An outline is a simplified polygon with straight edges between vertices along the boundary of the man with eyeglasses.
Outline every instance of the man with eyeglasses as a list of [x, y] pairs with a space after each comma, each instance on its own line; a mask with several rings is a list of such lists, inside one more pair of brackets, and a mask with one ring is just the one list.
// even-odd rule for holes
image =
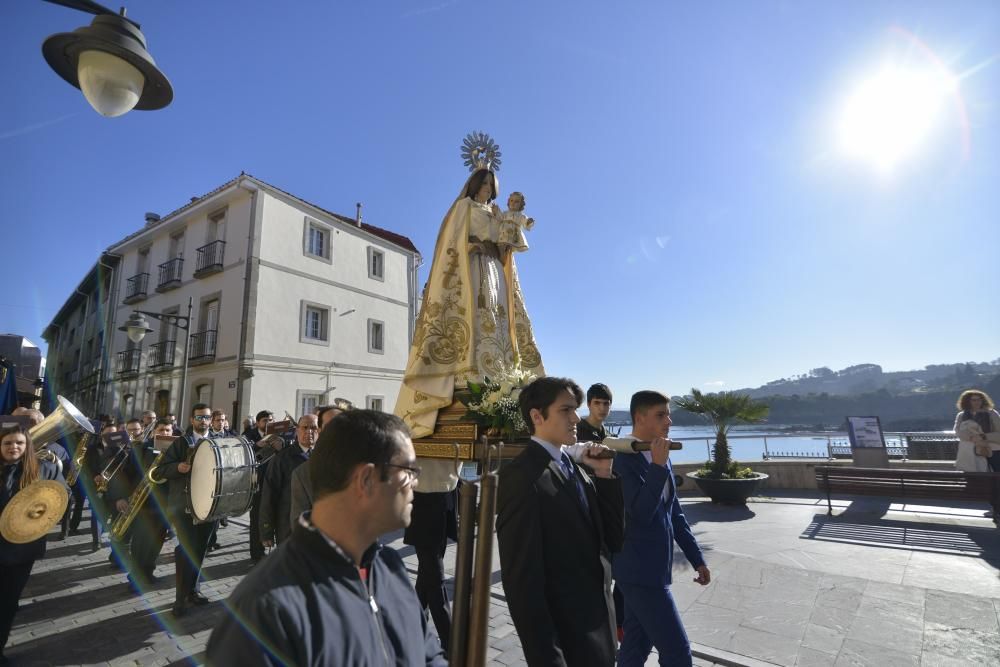
[[318, 417], [312, 413], [299, 418], [296, 430], [296, 445], [290, 445], [284, 448], [270, 461], [264, 480], [260, 506], [260, 540], [263, 547], [268, 548], [287, 539], [292, 529], [290, 518], [291, 496], [291, 479], [293, 471], [307, 461], [319, 434]]
[[177, 437], [164, 455], [155, 476], [169, 481], [167, 508], [168, 517], [178, 541], [178, 545], [175, 549], [176, 596], [172, 611], [176, 617], [183, 616], [191, 605], [206, 605], [210, 601], [197, 590], [201, 567], [217, 525], [215, 521], [196, 524], [187, 512], [191, 463], [195, 445], [203, 438], [208, 436], [213, 410], [205, 403], [196, 403], [191, 410], [191, 433]]
[[406, 425], [396, 416], [376, 411], [354, 410], [339, 415], [323, 431], [311, 459], [310, 470], [315, 497], [313, 509], [299, 517], [289, 540], [242, 580], [227, 601], [229, 610], [211, 634], [206, 651], [207, 665], [302, 665], [335, 666], [380, 664], [447, 666], [436, 634], [427, 621], [398, 552], [377, 542], [379, 536], [406, 526], [410, 520], [414, 492], [420, 471]]

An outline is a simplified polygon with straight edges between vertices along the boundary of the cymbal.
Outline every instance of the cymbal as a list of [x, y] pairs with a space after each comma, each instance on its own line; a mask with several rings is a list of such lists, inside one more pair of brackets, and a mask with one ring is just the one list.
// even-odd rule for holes
[[60, 520], [64, 513], [68, 503], [68, 492], [64, 485], [54, 480], [40, 480], [29, 485], [13, 496], [0, 516], [0, 535], [10, 543], [23, 544], [34, 541], [46, 535]]

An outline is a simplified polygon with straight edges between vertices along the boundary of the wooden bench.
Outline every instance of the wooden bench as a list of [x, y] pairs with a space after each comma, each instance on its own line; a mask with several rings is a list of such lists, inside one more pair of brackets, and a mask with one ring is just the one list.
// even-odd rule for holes
[[831, 494], [835, 492], [842, 493], [917, 499], [921, 498], [972, 501], [985, 501], [993, 507], [995, 521], [1000, 525], [1000, 473], [971, 473], [947, 470], [917, 470], [828, 466], [817, 466], [815, 474], [818, 488], [827, 494], [828, 514], [832, 514]]

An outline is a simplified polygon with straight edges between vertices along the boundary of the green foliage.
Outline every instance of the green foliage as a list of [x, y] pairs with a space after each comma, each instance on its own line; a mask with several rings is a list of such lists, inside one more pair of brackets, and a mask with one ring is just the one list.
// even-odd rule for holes
[[705, 394], [693, 388], [690, 395], [674, 400], [675, 405], [681, 409], [700, 416], [712, 424], [716, 432], [716, 442], [713, 448], [714, 462], [709, 462], [708, 466], [714, 477], [733, 478], [746, 478], [738, 476], [738, 470], [734, 469], [727, 434], [733, 425], [763, 422], [769, 411], [769, 406], [762, 402], [753, 400], [748, 394], [737, 392], [721, 392], [714, 394]]
[[750, 467], [744, 466], [733, 459], [725, 470], [719, 470], [712, 461], [706, 461], [705, 466], [696, 472], [697, 477], [719, 479], [747, 479], [754, 478], [756, 474]]

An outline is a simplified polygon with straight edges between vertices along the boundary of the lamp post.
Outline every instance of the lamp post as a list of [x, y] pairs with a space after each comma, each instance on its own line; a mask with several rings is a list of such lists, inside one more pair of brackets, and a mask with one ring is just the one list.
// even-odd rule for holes
[[156, 66], [146, 47], [146, 41], [139, 24], [126, 17], [124, 7], [119, 14], [91, 0], [46, 0], [44, 1], [97, 15], [90, 26], [81, 27], [70, 33], [58, 33], [47, 38], [42, 46], [43, 55], [48, 63], [59, 76], [82, 91], [86, 99], [97, 112], [107, 117], [116, 117], [133, 109], [152, 110], [163, 108], [172, 101], [173, 91], [167, 78]]
[[126, 333], [132, 342], [139, 343], [149, 333], [153, 331], [148, 325], [144, 315], [174, 326], [184, 331], [184, 345], [182, 374], [180, 392], [177, 410], [177, 414], [183, 415], [189, 360], [190, 330], [191, 316], [193, 305], [193, 297], [189, 297], [187, 316], [149, 312], [150, 311], [134, 310], [126, 323], [117, 329]]

